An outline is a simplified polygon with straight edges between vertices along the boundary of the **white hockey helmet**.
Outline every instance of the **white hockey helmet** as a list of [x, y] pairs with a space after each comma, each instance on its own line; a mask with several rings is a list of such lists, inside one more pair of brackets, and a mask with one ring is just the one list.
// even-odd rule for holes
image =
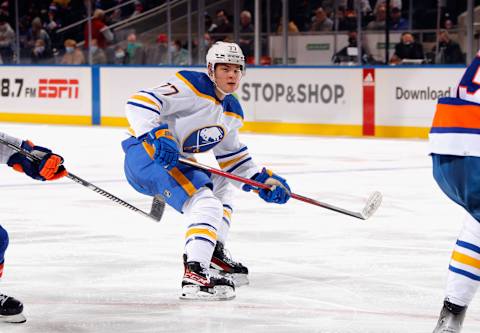
[[215, 65], [219, 63], [236, 64], [241, 66], [242, 75], [245, 75], [245, 58], [241, 49], [238, 44], [234, 43], [223, 42], [219, 41], [212, 45], [208, 51], [206, 57], [207, 69], [211, 65], [212, 72], [209, 69], [208, 73], [209, 77], [214, 81], [213, 74], [214, 68], [215, 70]]

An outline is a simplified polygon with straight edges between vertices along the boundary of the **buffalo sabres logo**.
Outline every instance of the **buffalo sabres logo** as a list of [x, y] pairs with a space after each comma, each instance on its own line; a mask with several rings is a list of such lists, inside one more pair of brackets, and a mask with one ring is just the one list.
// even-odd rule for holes
[[183, 143], [183, 151], [189, 153], [198, 153], [207, 151], [211, 149], [216, 145], [222, 141], [225, 135], [225, 132], [223, 128], [219, 126], [210, 126], [195, 130], [189, 135], [187, 137]]

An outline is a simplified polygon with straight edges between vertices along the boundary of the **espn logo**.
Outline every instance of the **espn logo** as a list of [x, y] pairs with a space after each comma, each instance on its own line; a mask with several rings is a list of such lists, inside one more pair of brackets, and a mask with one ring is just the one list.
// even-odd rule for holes
[[79, 89], [79, 83], [78, 79], [39, 79], [39, 91], [38, 98], [63, 98], [78, 99]]

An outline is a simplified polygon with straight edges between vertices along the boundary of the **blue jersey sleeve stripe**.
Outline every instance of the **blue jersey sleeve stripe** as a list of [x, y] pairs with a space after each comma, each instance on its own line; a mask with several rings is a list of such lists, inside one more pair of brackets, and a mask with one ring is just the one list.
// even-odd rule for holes
[[160, 112], [154, 109], [144, 105], [137, 103], [129, 101], [126, 103], [137, 107], [138, 107], [146, 109], [156, 113], [160, 115]]
[[477, 246], [460, 240], [457, 240], [456, 245], [457, 245], [464, 248], [468, 249], [479, 254], [480, 254], [480, 247]]
[[242, 165], [248, 161], [252, 160], [252, 158], [250, 157], [240, 162], [231, 168], [226, 171], [228, 172], [232, 172]]
[[223, 204], [223, 207], [228, 209], [232, 212], [233, 212], [233, 208], [229, 205], [225, 204]]
[[432, 127], [430, 131], [430, 133], [440, 133], [438, 134], [447, 133], [454, 133], [473, 134], [480, 134], [480, 129], [476, 128], [471, 128], [451, 127]]
[[217, 160], [225, 158], [232, 156], [233, 156], [242, 152], [248, 149], [246, 145], [245, 147], [241, 148], [239, 151], [223, 155], [217, 156], [216, 157]]
[[143, 90], [139, 91], [142, 93], [145, 93], [151, 96], [160, 103], [160, 105], [164, 106], [163, 105], [163, 101], [159, 99], [156, 95], [150, 92]]
[[464, 270], [454, 267], [451, 265], [449, 265], [449, 270], [453, 272], [464, 276], [476, 281], [480, 281], [480, 276], [474, 274]]

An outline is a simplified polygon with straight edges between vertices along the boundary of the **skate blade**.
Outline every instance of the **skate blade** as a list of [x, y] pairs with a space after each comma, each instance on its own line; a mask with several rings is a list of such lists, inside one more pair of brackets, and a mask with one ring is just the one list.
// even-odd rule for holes
[[11, 323], [22, 323], [26, 322], [26, 317], [21, 313], [16, 315], [4, 316], [0, 315], [0, 322]]
[[248, 274], [232, 273], [226, 273], [225, 271], [213, 268], [211, 268], [211, 270], [221, 276], [231, 280], [234, 283], [235, 287], [239, 287], [244, 286], [249, 284]]
[[249, 285], [248, 275], [244, 274], [241, 274], [236, 273], [232, 274], [225, 274], [226, 277], [230, 277], [233, 281], [236, 287], [240, 287], [242, 286]]
[[233, 288], [228, 286], [214, 286], [212, 292], [207, 292], [200, 290], [200, 286], [190, 285], [182, 287], [182, 294], [180, 295], [180, 299], [187, 300], [210, 301], [219, 301], [230, 300], [235, 298], [235, 292]]

